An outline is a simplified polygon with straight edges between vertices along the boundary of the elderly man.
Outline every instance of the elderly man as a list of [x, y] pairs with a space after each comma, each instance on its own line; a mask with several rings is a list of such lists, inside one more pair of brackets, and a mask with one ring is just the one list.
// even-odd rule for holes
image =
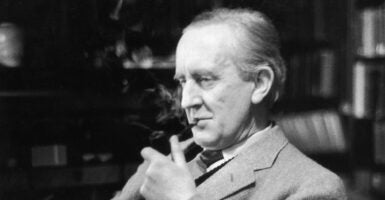
[[[182, 106], [190, 123], [195, 125], [192, 129], [194, 142], [205, 150], [191, 161], [186, 162], [181, 145], [175, 136], [170, 138], [171, 156], [164, 155], [151, 148], [144, 148], [141, 153], [145, 161], [138, 169], [136, 174], [132, 176], [116, 199], [181, 200], [254, 199], [272, 200], [277, 199], [346, 199], [342, 182], [336, 175], [308, 158], [287, 141], [281, 129], [269, 119], [269, 109], [274, 101], [278, 99], [285, 77], [285, 67], [280, 54], [278, 35], [272, 23], [260, 12], [241, 9], [234, 10], [222, 9], [200, 14], [185, 30], [176, 50], [176, 66], [175, 79], [179, 81], [182, 88]], [[211, 165], [206, 162], [210, 154], [214, 154], [217, 159]]]

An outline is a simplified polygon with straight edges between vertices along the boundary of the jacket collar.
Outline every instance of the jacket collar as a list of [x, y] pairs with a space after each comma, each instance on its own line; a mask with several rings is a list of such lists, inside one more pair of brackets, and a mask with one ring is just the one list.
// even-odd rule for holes
[[[281, 129], [277, 126], [275, 126], [267, 133], [251, 146], [243, 151], [221, 169], [197, 187], [197, 192], [206, 199], [221, 199], [255, 182], [255, 171], [263, 170], [270, 168], [273, 164], [280, 151], [286, 146], [288, 142]], [[196, 157], [189, 165], [193, 177], [196, 178], [203, 174], [204, 169]]]

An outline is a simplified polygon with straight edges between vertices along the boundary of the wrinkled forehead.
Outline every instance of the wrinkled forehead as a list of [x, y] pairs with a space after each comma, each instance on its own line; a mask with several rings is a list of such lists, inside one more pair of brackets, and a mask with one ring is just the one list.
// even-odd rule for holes
[[234, 54], [236, 48], [234, 43], [235, 43], [233, 32], [225, 25], [210, 25], [208, 26], [195, 28], [191, 28], [186, 31], [180, 40], [177, 47], [176, 56], [176, 76], [178, 76], [186, 70], [192, 67], [194, 68], [202, 67], [209, 68], [225, 64], [231, 60]]

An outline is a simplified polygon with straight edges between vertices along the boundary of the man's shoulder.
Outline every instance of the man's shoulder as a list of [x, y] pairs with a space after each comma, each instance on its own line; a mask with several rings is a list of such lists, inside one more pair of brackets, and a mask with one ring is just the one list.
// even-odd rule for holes
[[305, 199], [308, 197], [313, 197], [337, 199], [344, 199], [346, 198], [344, 185], [341, 179], [333, 172], [317, 163], [308, 157], [291, 144], [289, 143], [283, 147], [277, 156], [272, 166], [268, 169], [254, 172], [257, 185], [256, 191], [268, 191], [264, 197], [274, 199], [278, 195], [284, 195], [288, 197], [296, 197], [292, 199]]
[[333, 177], [339, 177], [331, 171], [310, 158], [299, 150], [289, 142], [281, 151], [277, 157], [273, 166], [279, 168], [284, 168], [288, 171], [290, 171], [293, 173], [297, 173], [301, 176], [302, 175], [308, 177], [320, 176]]
[[328, 169], [322, 166], [318, 163], [313, 160], [298, 149], [292, 144], [287, 139], [283, 130], [278, 126], [276, 126], [275, 129], [272, 129], [269, 137], [273, 137], [276, 139], [270, 140], [270, 147], [276, 143], [280, 143], [285, 145], [280, 145], [282, 148], [277, 152], [272, 168], [284, 168], [289, 171], [293, 173], [298, 172], [299, 174], [308, 175], [306, 176], [312, 175], [317, 176], [315, 175], [333, 176], [337, 176]]
[[321, 170], [325, 170], [330, 171], [324, 167], [314, 160], [298, 149], [293, 145], [290, 142], [284, 150], [283, 149], [281, 156], [284, 161], [291, 163], [294, 165], [304, 165], [304, 167], [308, 166], [312, 168]]
[[[313, 180], [324, 180], [322, 181], [331, 180], [329, 181], [339, 180], [338, 176], [326, 168], [322, 166], [307, 156], [290, 143], [285, 136], [284, 133], [279, 126], [275, 126], [261, 138], [252, 145], [241, 154], [239, 159], [235, 159], [234, 161], [240, 162], [251, 165], [250, 168], [253, 168], [257, 176], [268, 176], [269, 179], [277, 181], [276, 179], [293, 181], [293, 185], [304, 182], [306, 179]], [[266, 170], [260, 170], [262, 169], [268, 169]]]
[[315, 194], [324, 195], [329, 194], [335, 196], [340, 196], [342, 197], [337, 199], [343, 199], [344, 193], [344, 185], [342, 181], [339, 176], [330, 170], [322, 166], [304, 154], [291, 144], [289, 143], [280, 153], [277, 158], [272, 168], [273, 173], [276, 173], [276, 178], [282, 180], [289, 186], [291, 191], [297, 191], [293, 193], [306, 194]]

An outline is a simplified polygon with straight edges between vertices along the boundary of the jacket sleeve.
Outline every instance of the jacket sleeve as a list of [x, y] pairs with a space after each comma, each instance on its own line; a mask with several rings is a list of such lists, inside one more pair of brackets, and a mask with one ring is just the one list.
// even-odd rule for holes
[[344, 185], [340, 178], [336, 176], [334, 178], [324, 179], [314, 180], [306, 182], [300, 186], [297, 190], [288, 197], [287, 200], [321, 200], [319, 199], [326, 200], [346, 200], [347, 198]]

